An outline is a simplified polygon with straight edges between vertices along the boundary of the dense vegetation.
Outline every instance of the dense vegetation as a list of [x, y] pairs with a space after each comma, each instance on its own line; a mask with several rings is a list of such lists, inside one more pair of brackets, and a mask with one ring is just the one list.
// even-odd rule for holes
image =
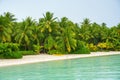
[[47, 12], [43, 15], [43, 18], [39, 18], [39, 21], [36, 21], [30, 17], [28, 17], [24, 20], [21, 22], [17, 22], [16, 19], [14, 15], [8, 12], [1, 15], [0, 16], [0, 58], [20, 58], [23, 56], [21, 55], [34, 54], [44, 53], [53, 54], [83, 54], [90, 53], [90, 51], [119, 51], [120, 49], [120, 24], [119, 24], [116, 26], [111, 27], [107, 27], [105, 23], [99, 24], [95, 23], [91, 23], [89, 19], [85, 18], [81, 24], [80, 24], [72, 22], [72, 21], [65, 17], [58, 19], [58, 18], [53, 16], [53, 13]]

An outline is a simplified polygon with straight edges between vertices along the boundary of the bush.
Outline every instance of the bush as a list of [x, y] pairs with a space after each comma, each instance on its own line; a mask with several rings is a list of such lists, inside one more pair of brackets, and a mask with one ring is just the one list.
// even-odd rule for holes
[[95, 52], [93, 51], [98, 51], [98, 47], [92, 43], [88, 44], [87, 45], [87, 46], [89, 50]]
[[32, 51], [18, 51], [23, 55], [33, 55], [38, 54], [36, 52]]
[[80, 49], [73, 52], [73, 54], [90, 54], [89, 48], [88, 50], [86, 47], [84, 47]]
[[3, 53], [9, 52], [7, 47], [8, 46], [2, 43], [0, 43], [0, 54], [5, 54]]
[[19, 44], [15, 43], [5, 43], [8, 44], [8, 48], [12, 49], [10, 50], [13, 51], [19, 51]]
[[107, 44], [105, 43], [98, 43], [98, 45], [97, 45], [100, 50], [103, 50], [107, 48]]
[[114, 50], [114, 48], [113, 44], [109, 42], [104, 42], [106, 43], [100, 43], [97, 45], [99, 49], [104, 51], [109, 50]]
[[52, 50], [48, 51], [48, 54], [59, 54], [61, 53], [57, 50]]
[[10, 52], [3, 54], [3, 57], [7, 59], [15, 59], [22, 58], [23, 57], [21, 53], [18, 51], [16, 52]]
[[47, 52], [49, 53], [47, 54], [66, 54], [66, 52], [65, 51], [55, 50], [51, 50]]
[[19, 49], [19, 44], [15, 43], [0, 43], [0, 54], [9, 53], [9, 52], [18, 51]]
[[37, 53], [40, 53], [41, 47], [40, 45], [33, 45], [33, 51]]
[[90, 54], [90, 50], [86, 47], [84, 42], [82, 41], [78, 41], [77, 43], [77, 47], [75, 51], [72, 51], [73, 54]]
[[0, 54], [0, 59], [4, 59], [4, 58], [3, 54]]
[[19, 48], [19, 44], [15, 43], [0, 43], [0, 58], [5, 58], [9, 59], [12, 58], [16, 59], [17, 58], [22, 58], [22, 54], [18, 52]]
[[115, 46], [115, 50], [114, 48], [115, 51], [120, 51], [120, 46]]
[[107, 41], [106, 44], [107, 45], [106, 49], [109, 50], [113, 51], [115, 47], [114, 47], [113, 43]]

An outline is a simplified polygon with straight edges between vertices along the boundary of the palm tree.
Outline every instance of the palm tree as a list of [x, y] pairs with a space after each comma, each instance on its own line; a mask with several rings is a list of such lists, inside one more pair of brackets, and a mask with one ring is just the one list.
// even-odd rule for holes
[[36, 24], [36, 26], [35, 24], [33, 28], [32, 26], [32, 33], [34, 33], [30, 36], [32, 36], [32, 40], [33, 44], [37, 45], [41, 45], [41, 42], [44, 37], [43, 33], [41, 31], [41, 27]]
[[87, 27], [89, 27], [91, 24], [89, 19], [87, 18], [85, 18], [82, 23], [82, 26]]
[[16, 20], [15, 15], [11, 14], [13, 13], [7, 12], [5, 13], [4, 14], [5, 18], [9, 21], [7, 22], [11, 21], [9, 22], [15, 22], [17, 19]]
[[[41, 39], [42, 43], [42, 47], [43, 45], [45, 49], [50, 51], [51, 48], [49, 48], [45, 45], [50, 45], [49, 39], [50, 39], [55, 39], [56, 35], [57, 37], [58, 31], [59, 26], [57, 21], [55, 20], [58, 19], [53, 17], [53, 13], [47, 12], [45, 13], [47, 14], [43, 14], [44, 17], [39, 19], [39, 22], [40, 30], [42, 33], [43, 34], [44, 34], [42, 41]], [[52, 37], [53, 38], [51, 38], [51, 37]]]
[[90, 31], [89, 35], [90, 33], [89, 43], [98, 44], [100, 41], [101, 43], [101, 35], [102, 31], [100, 25], [94, 22], [93, 24], [92, 22], [92, 24], [89, 31]]
[[53, 13], [47, 12], [45, 13], [47, 14], [43, 14], [44, 18], [41, 18], [39, 21], [40, 26], [41, 24], [41, 32], [46, 32], [50, 33], [54, 31], [56, 28], [58, 26], [56, 21], [54, 21], [58, 18], [54, 17], [56, 18], [53, 18]]
[[6, 13], [3, 14], [5, 15], [0, 15], [0, 42], [10, 42], [11, 40], [12, 28], [14, 24], [14, 22], [16, 19], [15, 20], [14, 15], [8, 12]]
[[90, 43], [91, 36], [92, 38], [93, 36], [89, 33], [91, 33], [90, 28], [91, 28], [91, 24], [89, 19], [87, 18], [85, 19], [84, 19], [80, 27], [80, 31], [79, 36], [81, 40], [86, 42]]
[[64, 16], [61, 20], [60, 24], [59, 22], [61, 30], [60, 32], [61, 32], [60, 38], [59, 36], [58, 40], [58, 44], [61, 45], [62, 48], [66, 48], [62, 50], [67, 50], [65, 51], [69, 52], [73, 49], [74, 51], [75, 49], [77, 45], [76, 46], [77, 40], [76, 42], [75, 35], [76, 35], [74, 31], [73, 30], [74, 26], [76, 26], [72, 23], [73, 22], [69, 20], [65, 17]]
[[32, 27], [36, 26], [35, 25], [34, 19], [33, 21], [31, 17], [27, 17], [23, 22], [19, 23], [19, 27], [17, 29], [15, 34], [15, 38], [16, 42], [17, 42], [26, 48], [25, 49], [25, 50], [29, 49], [31, 40], [32, 38], [32, 33], [33, 35], [32, 31]]
[[110, 28], [108, 37], [107, 38], [108, 42], [115, 44], [114, 45], [114, 49], [116, 49], [120, 50], [120, 46], [119, 48], [120, 44], [120, 35], [118, 31], [119, 29], [118, 30], [116, 26], [115, 26], [111, 28]]

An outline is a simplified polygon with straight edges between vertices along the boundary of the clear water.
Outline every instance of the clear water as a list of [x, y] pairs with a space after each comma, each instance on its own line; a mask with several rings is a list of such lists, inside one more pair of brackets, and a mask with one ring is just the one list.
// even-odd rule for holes
[[0, 80], [120, 80], [120, 55], [113, 55], [115, 56], [110, 56], [96, 57], [86, 58], [76, 59], [68, 60], [52, 61], [40, 63], [29, 64], [23, 65], [13, 66], [5, 67], [1, 67], [0, 70]]

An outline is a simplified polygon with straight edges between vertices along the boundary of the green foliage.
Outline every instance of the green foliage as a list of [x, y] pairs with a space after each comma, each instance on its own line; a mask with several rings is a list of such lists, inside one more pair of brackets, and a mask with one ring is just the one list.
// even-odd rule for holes
[[67, 52], [63, 51], [65, 50], [57, 49], [56, 50], [54, 49], [49, 51], [48, 50], [48, 54], [67, 54]]
[[78, 54], [90, 54], [90, 52], [88, 48], [86, 47], [84, 42], [82, 41], [77, 41], [77, 49], [71, 53]]
[[3, 58], [22, 58], [22, 54], [18, 52], [19, 50], [19, 44], [15, 43], [0, 43], [0, 54], [2, 57]]
[[6, 45], [2, 43], [0, 43], [0, 54], [3, 54], [7, 52], [11, 52], [9, 51], [8, 50], [7, 45]]
[[3, 14], [5, 15], [0, 15], [0, 42], [10, 42], [11, 41], [12, 27], [14, 24], [15, 19], [13, 14], [12, 14], [8, 12], [7, 12], [5, 13]]
[[33, 51], [36, 53], [40, 53], [41, 47], [40, 45], [33, 45]]
[[88, 44], [87, 45], [87, 46], [89, 50], [94, 52], [97, 51], [98, 51], [98, 47], [92, 43]]
[[98, 48], [103, 49], [107, 48], [107, 44], [105, 43], [100, 43], [96, 46], [98, 46]]
[[58, 23], [57, 24], [55, 20], [57, 19], [53, 17], [53, 13], [47, 12], [45, 13], [47, 14], [43, 14], [44, 18], [41, 18], [40, 21], [41, 28], [41, 32], [46, 32], [50, 34], [51, 33], [54, 31], [55, 31], [56, 27]]
[[19, 51], [19, 53], [21, 53], [23, 55], [34, 55], [39, 54], [33, 51]]
[[51, 50], [47, 53], [52, 54], [61, 54], [61, 52], [57, 50]]
[[[27, 17], [27, 18], [20, 22], [16, 22], [16, 18], [14, 18], [14, 15], [8, 12], [1, 15], [0, 16], [0, 58], [3, 58], [7, 56], [7, 58], [15, 58], [14, 55], [17, 58], [20, 58], [18, 55], [26, 55], [37, 54], [41, 52], [41, 53], [56, 54], [77, 53], [79, 54], [84, 53], [90, 53], [89, 50], [92, 51], [99, 51], [103, 50], [104, 51], [108, 50], [111, 51], [115, 50], [120, 51], [120, 24], [119, 24], [116, 26], [111, 27], [107, 27], [105, 23], [99, 24], [94, 22], [92, 24], [88, 18], [84, 19], [82, 23], [80, 24], [75, 23], [70, 20], [66, 17], [64, 17], [59, 20], [55, 17], [54, 18], [54, 14], [50, 12], [45, 12], [47, 13], [43, 14], [43, 18], [40, 18], [38, 22], [31, 18], [32, 17]], [[23, 50], [24, 51], [19, 51], [19, 50]], [[17, 55], [16, 52], [17, 53], [19, 54]]]
[[19, 23], [17, 29], [16, 27], [17, 32], [15, 33], [14, 38], [15, 41], [23, 46], [25, 50], [28, 50], [30, 45], [31, 40], [32, 42], [33, 35], [33, 31], [32, 26], [33, 28], [35, 24], [36, 24], [34, 20], [33, 21], [31, 17], [27, 17], [26, 19]]
[[19, 44], [15, 43], [0, 43], [0, 54], [3, 54], [8, 52], [9, 53], [10, 52], [19, 51]]
[[44, 45], [45, 49], [49, 50], [53, 48], [54, 44], [54, 40], [52, 36], [50, 34], [47, 39], [46, 37], [45, 44]]
[[76, 51], [77, 52], [72, 52], [75, 54], [90, 54], [90, 52], [88, 48], [84, 47], [82, 47], [82, 48]]
[[59, 37], [58, 35], [58, 39], [60, 40], [56, 40], [60, 43], [57, 45], [61, 45], [62, 43], [62, 47], [65, 49], [62, 49], [69, 53], [73, 50], [75, 50], [76, 46], [77, 40], [75, 39], [76, 35], [74, 31], [75, 29], [75, 24], [71, 21], [67, 19], [69, 18], [64, 17], [60, 20], [62, 21], [58, 24], [60, 24], [60, 28], [61, 32], [60, 30], [61, 33]]
[[8, 46], [7, 47], [11, 49], [11, 51], [19, 51], [19, 44], [15, 43], [6, 43], [4, 44]]
[[18, 51], [14, 51], [16, 52], [8, 52], [3, 54], [3, 57], [7, 59], [18, 59], [23, 57], [21, 53]]

